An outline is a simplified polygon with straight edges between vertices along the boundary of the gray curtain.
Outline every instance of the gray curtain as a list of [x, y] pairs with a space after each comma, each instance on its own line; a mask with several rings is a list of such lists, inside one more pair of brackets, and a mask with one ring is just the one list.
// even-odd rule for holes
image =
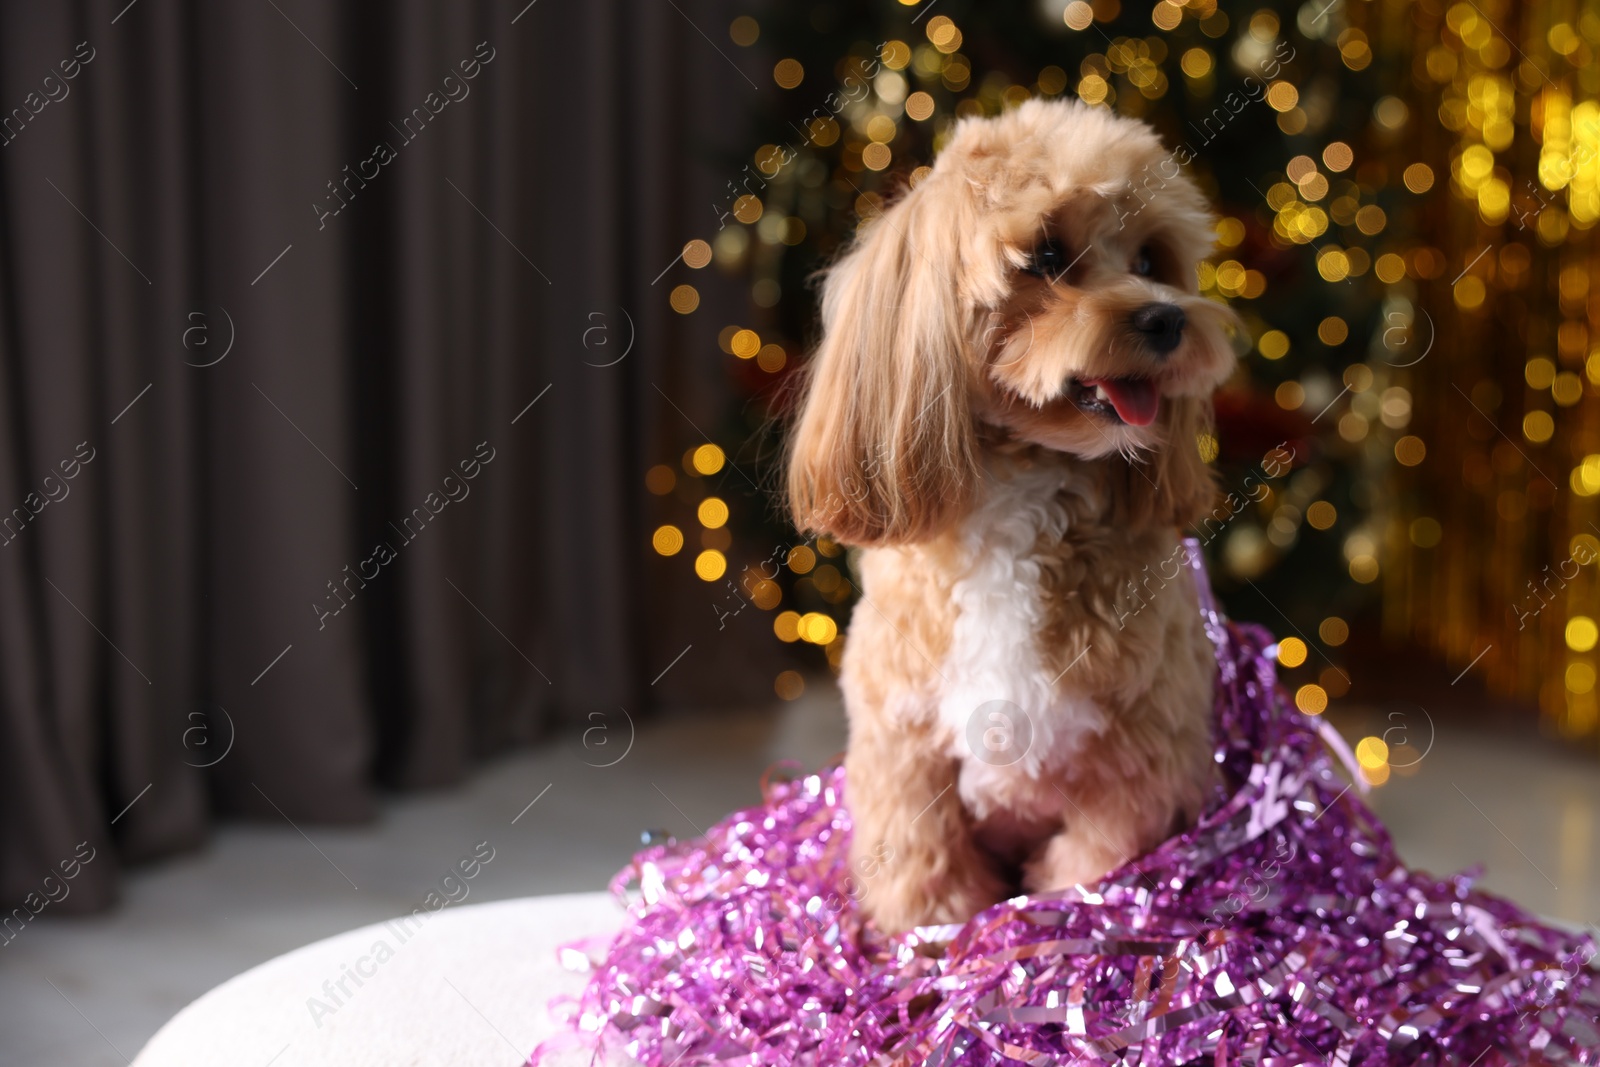
[[215, 812], [312, 821], [362, 820], [373, 812], [375, 789], [454, 782], [475, 757], [600, 709], [731, 692], [712, 680], [717, 653], [652, 689], [651, 678], [711, 615], [648, 555], [647, 466], [674, 459], [725, 406], [712, 317], [673, 315], [665, 295], [686, 268], [650, 284], [687, 238], [711, 235], [721, 163], [705, 130], [738, 130], [744, 75], [713, 53], [691, 20], [725, 39], [726, 16], [696, 4], [500, 0], [490, 3], [118, 0], [0, 7], [0, 386], [0, 903], [9, 909], [87, 841], [97, 852], [58, 911], [101, 907], [113, 897], [119, 865], [196, 846]]

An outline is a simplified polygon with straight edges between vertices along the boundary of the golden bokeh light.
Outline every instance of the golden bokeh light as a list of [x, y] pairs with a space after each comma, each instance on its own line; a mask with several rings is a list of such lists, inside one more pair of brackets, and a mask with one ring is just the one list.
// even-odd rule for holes
[[1568, 664], [1564, 676], [1565, 688], [1571, 693], [1579, 695], [1588, 694], [1595, 689], [1596, 675], [1594, 666], [1587, 662], [1579, 661]]
[[1267, 102], [1273, 109], [1279, 112], [1287, 112], [1296, 107], [1299, 99], [1299, 91], [1294, 85], [1286, 81], [1275, 81], [1268, 88], [1266, 95]]
[[683, 548], [685, 541], [683, 533], [678, 527], [669, 524], [658, 527], [652, 535], [652, 546], [657, 553], [663, 556], [674, 556]]
[[767, 144], [760, 147], [754, 155], [754, 162], [761, 173], [769, 177], [777, 173], [783, 164], [783, 155], [777, 145]]
[[1277, 657], [1279, 663], [1286, 667], [1293, 668], [1301, 666], [1307, 660], [1308, 648], [1304, 641], [1296, 637], [1288, 637], [1279, 642]]
[[680, 314], [689, 314], [698, 308], [700, 301], [699, 293], [693, 285], [682, 284], [675, 287], [670, 293], [669, 302], [672, 309]]
[[774, 373], [783, 369], [787, 361], [787, 354], [783, 346], [774, 343], [763, 346], [757, 354], [756, 361], [760, 369], [768, 373]]
[[1101, 75], [1090, 73], [1081, 78], [1077, 87], [1077, 93], [1080, 99], [1089, 104], [1093, 105], [1102, 103], [1107, 98], [1109, 87], [1108, 82]]
[[786, 643], [792, 643], [799, 640], [800, 636], [799, 631], [800, 616], [797, 612], [786, 610], [775, 616], [773, 626], [775, 635], [782, 641]]
[[1225, 296], [1239, 295], [1245, 284], [1247, 272], [1241, 264], [1233, 260], [1227, 260], [1217, 265], [1214, 270], [1214, 281], [1218, 290]]
[[758, 352], [761, 346], [761, 339], [755, 331], [747, 329], [740, 329], [731, 338], [729, 347], [732, 354], [741, 359], [749, 359], [754, 357]]
[[762, 610], [770, 610], [778, 605], [782, 599], [782, 588], [776, 582], [766, 579], [758, 579], [750, 589], [750, 596], [753, 603]]
[[676, 475], [670, 466], [658, 464], [652, 467], [646, 472], [645, 479], [646, 488], [653, 494], [659, 496], [669, 494], [676, 486]]
[[1594, 649], [1600, 634], [1600, 629], [1592, 618], [1580, 614], [1569, 619], [1565, 627], [1564, 637], [1567, 647], [1575, 652], [1584, 653]]
[[[1381, 127], [1391, 130], [1397, 130], [1407, 123], [1409, 116], [1409, 109], [1402, 99], [1394, 96], [1386, 96], [1378, 101], [1373, 110], [1374, 120]], [[1364, 35], [1361, 46], [1365, 47]], [[1370, 59], [1370, 49], [1366, 52]], [[1345, 31], [1358, 33], [1361, 31]]]
[[1338, 434], [1347, 442], [1356, 443], [1362, 441], [1367, 434], [1369, 427], [1368, 421], [1359, 413], [1352, 411], [1341, 416], [1337, 425]]
[[1325, 281], [1334, 282], [1343, 281], [1350, 273], [1350, 259], [1342, 249], [1334, 248], [1327, 248], [1320, 253], [1317, 258], [1317, 268], [1319, 273]]
[[[1373, 55], [1365, 34], [1360, 29], [1347, 29], [1339, 35], [1338, 40], [1341, 56], [1346, 66], [1355, 71], [1363, 70], [1371, 63]], [[1388, 125], [1380, 118], [1380, 124]]]
[[1068, 83], [1068, 76], [1060, 66], [1050, 65], [1041, 70], [1036, 81], [1039, 91], [1045, 95], [1054, 96], [1064, 91]]
[[1405, 182], [1405, 188], [1420, 194], [1434, 187], [1434, 169], [1426, 163], [1412, 163], [1400, 177], [1400, 181]]
[[1574, 493], [1581, 497], [1600, 495], [1600, 454], [1590, 454], [1574, 467], [1570, 476], [1570, 484]]
[[1425, 754], [1413, 746], [1401, 741], [1390, 748], [1388, 769], [1404, 777], [1409, 777], [1416, 774], [1420, 763]]
[[1568, 407], [1574, 406], [1580, 402], [1584, 395], [1584, 387], [1582, 379], [1575, 373], [1568, 371], [1561, 371], [1552, 383], [1551, 388], [1553, 398], [1559, 406]]
[[805, 683], [803, 677], [797, 672], [793, 670], [785, 670], [777, 675], [774, 682], [774, 691], [779, 698], [785, 701], [793, 701], [802, 696], [805, 690]]
[[801, 639], [814, 645], [826, 645], [832, 642], [838, 633], [837, 623], [831, 616], [818, 612], [808, 612], [800, 618], [798, 628]]
[[1294, 696], [1296, 707], [1302, 712], [1309, 715], [1320, 715], [1326, 710], [1328, 703], [1327, 693], [1319, 684], [1307, 684], [1299, 687]]
[[695, 571], [698, 577], [707, 582], [715, 581], [723, 577], [727, 569], [727, 563], [726, 558], [722, 552], [715, 549], [706, 549], [697, 556], [695, 562]]
[[883, 143], [891, 142], [896, 135], [897, 131], [896, 123], [886, 115], [880, 114], [871, 117], [867, 122], [866, 133], [870, 140]]
[[841, 130], [839, 125], [832, 117], [819, 117], [811, 120], [807, 127], [813, 142], [820, 147], [829, 147], [838, 140]]
[[825, 564], [816, 568], [812, 573], [812, 580], [817, 590], [826, 596], [838, 592], [843, 583], [843, 579], [838, 569], [831, 565]]
[[716, 529], [725, 525], [729, 517], [729, 508], [724, 501], [716, 497], [706, 497], [699, 505], [697, 509], [697, 518], [701, 525], [708, 529]]
[[1541, 410], [1527, 412], [1523, 418], [1522, 427], [1523, 436], [1531, 443], [1542, 444], [1550, 440], [1554, 432], [1555, 425], [1553, 418], [1548, 412]]
[[1457, 305], [1464, 310], [1472, 310], [1482, 306], [1486, 293], [1486, 288], [1481, 278], [1469, 275], [1460, 279], [1455, 285], [1453, 291], [1453, 296]]
[[699, 446], [692, 452], [692, 466], [694, 471], [702, 475], [709, 475], [714, 474], [721, 470], [725, 462], [725, 455], [722, 449], [715, 444], [707, 443]]
[[694, 269], [699, 269], [708, 265], [712, 258], [712, 249], [708, 242], [701, 239], [693, 239], [685, 244], [682, 251], [682, 257], [685, 264]]
[[940, 15], [930, 19], [926, 31], [927, 38], [939, 52], [946, 54], [954, 53], [961, 46], [963, 35], [950, 18]]
[[1152, 22], [1159, 29], [1166, 31], [1174, 30], [1181, 22], [1183, 15], [1182, 5], [1173, 3], [1169, 0], [1160, 0], [1152, 10]]
[[773, 72], [774, 81], [783, 89], [793, 89], [800, 85], [804, 78], [804, 68], [800, 62], [791, 58], [781, 59], [774, 67]]
[[1322, 620], [1319, 626], [1319, 636], [1323, 642], [1332, 647], [1342, 646], [1349, 638], [1349, 627], [1345, 620], [1336, 616], [1330, 616]]
[[1413, 520], [1408, 527], [1408, 535], [1412, 544], [1420, 548], [1426, 549], [1435, 547], [1441, 542], [1443, 535], [1442, 525], [1435, 519], [1424, 515]]
[[1290, 345], [1287, 334], [1279, 330], [1270, 330], [1262, 334], [1257, 343], [1257, 349], [1264, 358], [1275, 361], [1282, 358], [1288, 353]]
[[759, 22], [750, 16], [739, 16], [732, 21], [729, 27], [729, 37], [736, 45], [747, 47], [756, 43], [760, 35]]
[[1352, 579], [1361, 584], [1370, 584], [1376, 580], [1380, 571], [1379, 563], [1374, 556], [1367, 554], [1361, 554], [1349, 559], [1348, 571]]
[[1203, 47], [1194, 47], [1185, 51], [1180, 61], [1180, 67], [1184, 74], [1191, 78], [1196, 79], [1204, 78], [1211, 73], [1214, 63], [1211, 53]]
[[1536, 357], [1527, 361], [1524, 367], [1524, 377], [1529, 387], [1538, 390], [1550, 388], [1555, 380], [1556, 368], [1552, 360], [1545, 357]]
[[733, 214], [740, 223], [753, 224], [759, 220], [763, 212], [763, 204], [759, 198], [751, 194], [744, 194], [736, 199], [733, 206]]
[[1271, 43], [1277, 36], [1280, 28], [1280, 24], [1277, 14], [1272, 10], [1263, 8], [1252, 15], [1248, 24], [1247, 31], [1250, 36], [1263, 43]]

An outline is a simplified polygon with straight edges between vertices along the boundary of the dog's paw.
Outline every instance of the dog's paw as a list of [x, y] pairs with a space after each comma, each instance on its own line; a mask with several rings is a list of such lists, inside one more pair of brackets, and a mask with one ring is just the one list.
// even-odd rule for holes
[[862, 910], [879, 930], [888, 934], [902, 933], [918, 926], [965, 922], [979, 912], [1006, 898], [1008, 887], [983, 865], [975, 864], [967, 869], [923, 876], [888, 877], [870, 886], [862, 900]]
[[1085, 835], [1063, 832], [1050, 839], [1038, 853], [1023, 867], [1023, 888], [1026, 893], [1041, 893], [1063, 890], [1076, 885], [1093, 887], [1130, 857], [1115, 852], [1107, 841], [1091, 839]]

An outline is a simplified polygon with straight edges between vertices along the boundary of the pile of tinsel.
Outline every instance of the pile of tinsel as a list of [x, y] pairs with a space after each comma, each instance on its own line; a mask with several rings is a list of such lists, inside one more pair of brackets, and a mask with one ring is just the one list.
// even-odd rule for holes
[[1270, 636], [1258, 628], [1227, 623], [1207, 604], [1205, 621], [1217, 648], [1216, 755], [1229, 781], [1198, 825], [1086, 889], [1008, 900], [961, 924], [886, 939], [862, 923], [846, 858], [850, 823], [840, 768], [768, 787], [766, 804], [734, 814], [700, 840], [657, 845], [642, 852], [612, 885], [619, 895], [636, 879], [640, 890], [621, 932], [589, 960], [594, 975], [573, 1014], [584, 1044], [625, 1052], [650, 1067], [909, 1064], [1387, 1065], [1600, 1064], [1600, 992], [1593, 940], [1543, 924], [1511, 903], [1472, 889], [1469, 874], [1440, 882], [1401, 866], [1385, 829], [1335, 772], [1329, 748], [1347, 756], [1332, 730], [1291, 708], [1277, 689]]

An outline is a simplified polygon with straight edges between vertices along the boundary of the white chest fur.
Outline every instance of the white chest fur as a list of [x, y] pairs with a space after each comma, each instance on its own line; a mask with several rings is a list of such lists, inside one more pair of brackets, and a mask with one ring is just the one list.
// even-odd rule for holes
[[1092, 696], [1074, 688], [1070, 673], [1049, 669], [1041, 646], [1048, 620], [1037, 546], [1061, 540], [1069, 522], [1062, 493], [1090, 494], [1094, 489], [1080, 476], [1060, 467], [1038, 467], [987, 480], [987, 497], [967, 520], [963, 533], [966, 567], [951, 591], [957, 613], [946, 658], [941, 665], [940, 719], [952, 730], [953, 755], [962, 761], [959, 790], [964, 804], [980, 820], [1000, 805], [1000, 795], [1013, 795], [1018, 774], [1037, 779], [1073, 756], [1087, 740], [1107, 728], [1108, 713]]

